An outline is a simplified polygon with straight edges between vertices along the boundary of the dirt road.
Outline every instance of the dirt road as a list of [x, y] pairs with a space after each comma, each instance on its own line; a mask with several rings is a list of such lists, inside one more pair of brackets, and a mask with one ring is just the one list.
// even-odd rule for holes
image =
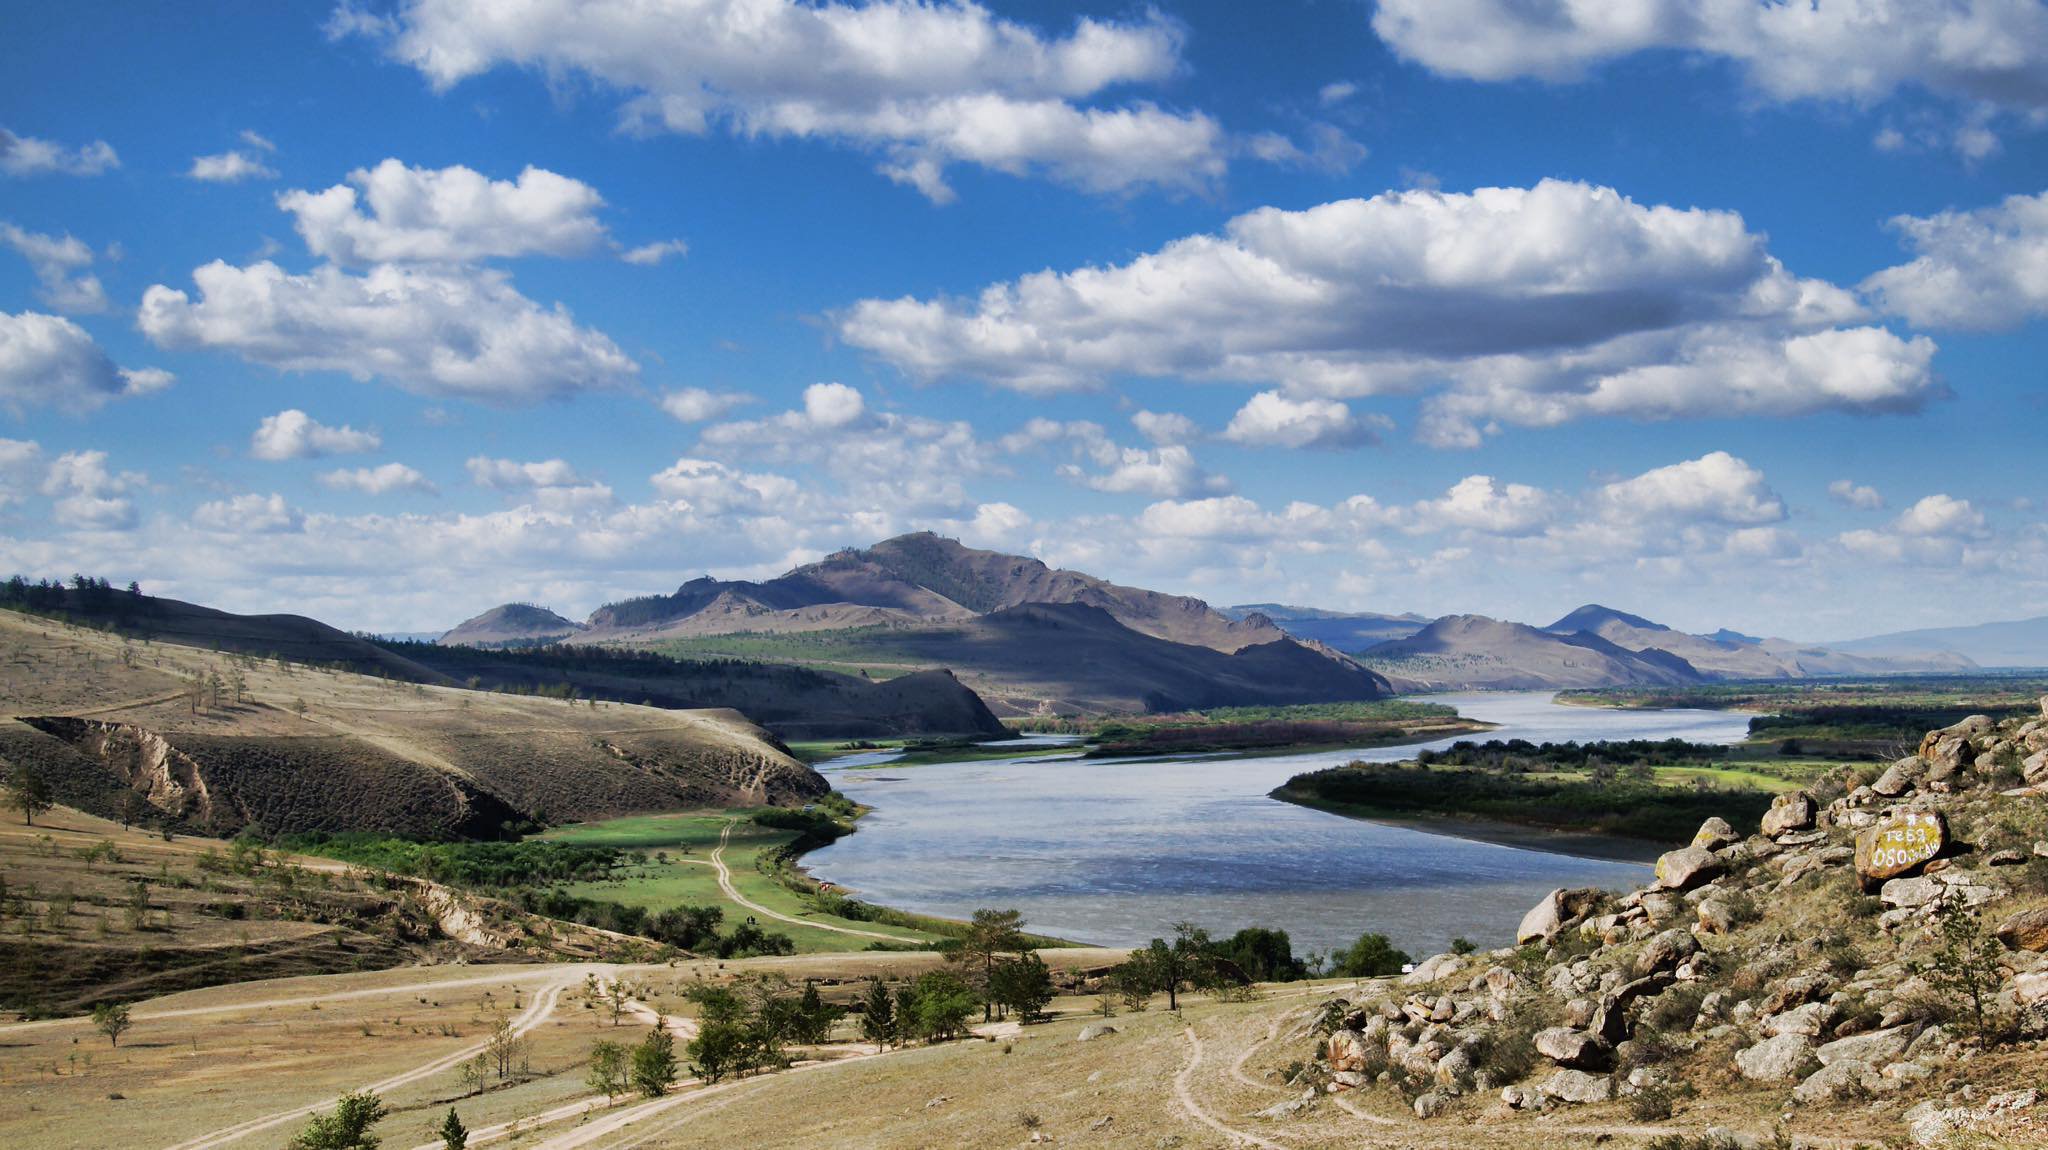
[[922, 940], [898, 935], [852, 928], [790, 916], [773, 910], [752, 901], [741, 895], [732, 881], [730, 871], [723, 859], [731, 831], [737, 820], [727, 822], [721, 832], [719, 845], [711, 856], [721, 890], [730, 900], [760, 915], [787, 923], [848, 935], [916, 945], [920, 945]]

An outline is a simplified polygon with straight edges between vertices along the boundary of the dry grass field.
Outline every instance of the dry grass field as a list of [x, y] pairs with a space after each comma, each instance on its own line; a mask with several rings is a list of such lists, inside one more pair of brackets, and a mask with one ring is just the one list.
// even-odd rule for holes
[[[171, 996], [136, 1006], [133, 1029], [113, 1048], [82, 1019], [0, 1025], [0, 1145], [75, 1150], [113, 1145], [186, 1149], [281, 1146], [310, 1112], [346, 1090], [375, 1087], [392, 1112], [377, 1130], [388, 1148], [436, 1147], [433, 1130], [451, 1105], [462, 1115], [474, 1147], [954, 1147], [1022, 1145], [1036, 1129], [1061, 1144], [1138, 1148], [1213, 1146], [1455, 1148], [1503, 1138], [1529, 1150], [1640, 1145], [1657, 1135], [1723, 1126], [1769, 1136], [1783, 1092], [1733, 1089], [1685, 1106], [1668, 1123], [1638, 1124], [1617, 1101], [1540, 1118], [1514, 1117], [1485, 1095], [1464, 1099], [1450, 1114], [1425, 1122], [1374, 1099], [1318, 1096], [1294, 1114], [1269, 1109], [1303, 1096], [1281, 1080], [1306, 1047], [1305, 1024], [1319, 1002], [1356, 986], [1338, 983], [1266, 987], [1262, 1000], [1234, 1004], [1189, 997], [1177, 1015], [1156, 1007], [1109, 1020], [1118, 1033], [1078, 1042], [1083, 1027], [1100, 1022], [1093, 997], [1056, 999], [1054, 1020], [1025, 1028], [1000, 1023], [985, 1037], [876, 1054], [843, 1022], [829, 1047], [804, 1052], [793, 1069], [706, 1086], [687, 1081], [662, 1099], [621, 1098], [609, 1106], [582, 1083], [589, 1045], [600, 1038], [638, 1039], [658, 1009], [684, 1038], [693, 1028], [681, 990], [695, 979], [761, 974], [824, 979], [827, 998], [849, 999], [863, 977], [906, 978], [941, 961], [931, 954], [853, 954], [662, 966], [445, 966], [243, 984]], [[505, 1019], [521, 1032], [528, 1077], [469, 1094], [456, 1067]], [[1852, 1106], [1800, 1113], [1790, 1129], [1810, 1146], [1879, 1145], [1897, 1126]], [[615, 1023], [584, 986], [587, 974], [634, 984], [645, 1007]], [[1116, 951], [1046, 951], [1054, 966], [1095, 968], [1118, 959]]]

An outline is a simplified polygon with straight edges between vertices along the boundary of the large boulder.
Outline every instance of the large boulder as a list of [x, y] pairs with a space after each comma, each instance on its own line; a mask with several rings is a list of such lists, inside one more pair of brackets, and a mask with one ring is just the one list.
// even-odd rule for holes
[[1432, 957], [1417, 965], [1415, 969], [1401, 977], [1402, 985], [1426, 985], [1447, 977], [1461, 967], [1465, 961], [1461, 956], [1447, 952]]
[[2040, 750], [2023, 759], [2021, 765], [2022, 774], [2026, 782], [2031, 785], [2048, 782], [2048, 750]]
[[1871, 790], [1877, 794], [1886, 797], [1897, 797], [1914, 789], [1928, 774], [1929, 764], [1917, 754], [1897, 760], [1880, 775], [1878, 779], [1869, 784]]
[[2012, 989], [2015, 1002], [2023, 1007], [2033, 1006], [2048, 1001], [2048, 971], [2019, 973], [2013, 978]]
[[1735, 1054], [1735, 1062], [1742, 1076], [1753, 1081], [1768, 1082], [1783, 1082], [1803, 1079], [1818, 1065], [1810, 1038], [1806, 1035], [1789, 1033], [1767, 1039]]
[[1997, 725], [1990, 717], [1981, 714], [1970, 716], [1949, 727], [1930, 732], [1925, 736], [1919, 749], [1919, 757], [1927, 761], [1930, 779], [1945, 778], [1966, 767], [1975, 759], [1971, 741], [1992, 733]]
[[1881, 1080], [1875, 1068], [1868, 1063], [1850, 1059], [1842, 1059], [1824, 1066], [1807, 1077], [1793, 1091], [1794, 1098], [1802, 1104], [1813, 1104], [1860, 1097], [1876, 1089]]
[[1739, 841], [1740, 837], [1726, 820], [1718, 816], [1713, 816], [1704, 821], [1689, 845], [1710, 851], [1715, 851]]
[[1653, 936], [1638, 954], [1633, 971], [1639, 977], [1662, 971], [1674, 971], [1681, 963], [1700, 952], [1700, 944], [1690, 931], [1682, 929], [1670, 929]]
[[1364, 1035], [1358, 1031], [1349, 1029], [1339, 1029], [1330, 1035], [1325, 1044], [1325, 1057], [1333, 1071], [1363, 1071], [1367, 1065], [1368, 1049]]
[[1763, 1021], [1762, 1032], [1767, 1038], [1790, 1034], [1816, 1038], [1834, 1022], [1838, 1012], [1832, 1004], [1821, 1001], [1808, 1003], [1768, 1017]]
[[1724, 861], [1708, 850], [1694, 845], [1663, 854], [1656, 863], [1655, 881], [1658, 886], [1674, 890], [1690, 890], [1711, 880], [1725, 871]]
[[1758, 1004], [1759, 1015], [1769, 1016], [1780, 1013], [1798, 1005], [1816, 1000], [1827, 994], [1834, 986], [1833, 980], [1824, 974], [1815, 972], [1795, 976], [1782, 980]]
[[1811, 795], [1804, 791], [1795, 791], [1777, 796], [1761, 821], [1761, 834], [1774, 838], [1780, 835], [1812, 828], [1817, 820], [1817, 804]]
[[1996, 928], [1996, 938], [2010, 949], [2038, 952], [2048, 951], [2048, 908], [2039, 908], [2020, 912], [2009, 917]]
[[1675, 982], [1673, 973], [1660, 971], [1621, 985], [1600, 1001], [1600, 1006], [1588, 1024], [1588, 1030], [1610, 1044], [1617, 1044], [1629, 1037], [1630, 1025], [1630, 1009], [1638, 1000], [1659, 995]]
[[1899, 1060], [1919, 1032], [1919, 1026], [1908, 1024], [1855, 1035], [1824, 1044], [1815, 1051], [1815, 1055], [1823, 1065], [1832, 1065], [1839, 1061], [1852, 1061], [1871, 1066], [1880, 1066]]
[[1586, 1070], [1606, 1070], [1611, 1064], [1613, 1052], [1611, 1045], [1595, 1035], [1566, 1027], [1552, 1027], [1538, 1032], [1533, 1039], [1536, 1051], [1561, 1067]]
[[1946, 819], [1936, 811], [1895, 811], [1857, 835], [1854, 862], [1859, 879], [1866, 891], [1874, 891], [1887, 880], [1914, 873], [1941, 853], [1949, 843]]
[[1538, 1087], [1545, 1094], [1564, 1102], [1580, 1104], [1610, 1101], [1615, 1094], [1611, 1078], [1573, 1069], [1558, 1069]]
[[1598, 904], [1603, 892], [1595, 888], [1568, 889], [1560, 888], [1548, 893], [1524, 915], [1517, 930], [1517, 945], [1550, 940], [1569, 923], [1580, 918]]

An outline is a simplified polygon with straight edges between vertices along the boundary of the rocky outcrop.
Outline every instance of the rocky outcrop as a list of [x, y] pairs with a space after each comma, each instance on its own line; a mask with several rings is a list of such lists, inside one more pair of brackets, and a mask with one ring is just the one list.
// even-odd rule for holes
[[[2048, 1043], [2048, 910], [2031, 891], [2048, 842], [2037, 844], [2039, 792], [2012, 786], [2013, 751], [2048, 726], [2032, 719], [1999, 723], [1969, 720], [1929, 735], [1929, 754], [1860, 775], [1847, 770], [1778, 800], [1752, 833], [1710, 819], [1689, 845], [1662, 856], [1652, 884], [1617, 897], [1559, 889], [1544, 896], [1517, 927], [1518, 948], [1432, 959], [1375, 1002], [1343, 1009], [1344, 1023], [1304, 1074], [1330, 1090], [1369, 1089], [1385, 1083], [1429, 1092], [1431, 1113], [1459, 1113], [1461, 1093], [1484, 1090], [1500, 1099], [1494, 1117], [1606, 1102], [1677, 1083], [1737, 1077], [1792, 1108], [1884, 1107], [1894, 1116], [1925, 1094], [1968, 1081], [1991, 1085], [2036, 1073], [2028, 1043]], [[2023, 1038], [2013, 1057], [1982, 1058], [1968, 1028], [1974, 1008], [1955, 983], [1956, 957], [1942, 948], [1970, 933], [1997, 1038]], [[1879, 897], [1857, 897], [1866, 882]]]

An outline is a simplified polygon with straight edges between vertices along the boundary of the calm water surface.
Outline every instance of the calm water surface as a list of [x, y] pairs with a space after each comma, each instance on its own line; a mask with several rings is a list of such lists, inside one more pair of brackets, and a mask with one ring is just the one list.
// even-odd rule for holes
[[[1271, 757], [1125, 761], [1007, 760], [889, 769], [885, 753], [847, 756], [819, 767], [842, 793], [876, 808], [852, 835], [805, 858], [813, 875], [854, 889], [865, 899], [914, 911], [964, 919], [977, 907], [1016, 907], [1035, 931], [1106, 945], [1140, 944], [1183, 918], [1225, 933], [1251, 923], [1289, 930], [1297, 953], [1345, 945], [1366, 929], [1383, 932], [1413, 954], [1435, 953], [1458, 935], [1490, 946], [1507, 944], [1520, 915], [1546, 891], [1559, 886], [1629, 886], [1647, 879], [1647, 867], [1500, 846], [1353, 820], [1274, 801], [1266, 793], [1297, 773], [1361, 759], [1390, 761], [1412, 757], [1418, 745]], [[1547, 692], [1431, 696], [1501, 728], [1477, 737], [1545, 741], [1679, 737], [1700, 742], [1734, 742], [1745, 736], [1748, 716], [1700, 710], [1626, 711], [1557, 705]]]

